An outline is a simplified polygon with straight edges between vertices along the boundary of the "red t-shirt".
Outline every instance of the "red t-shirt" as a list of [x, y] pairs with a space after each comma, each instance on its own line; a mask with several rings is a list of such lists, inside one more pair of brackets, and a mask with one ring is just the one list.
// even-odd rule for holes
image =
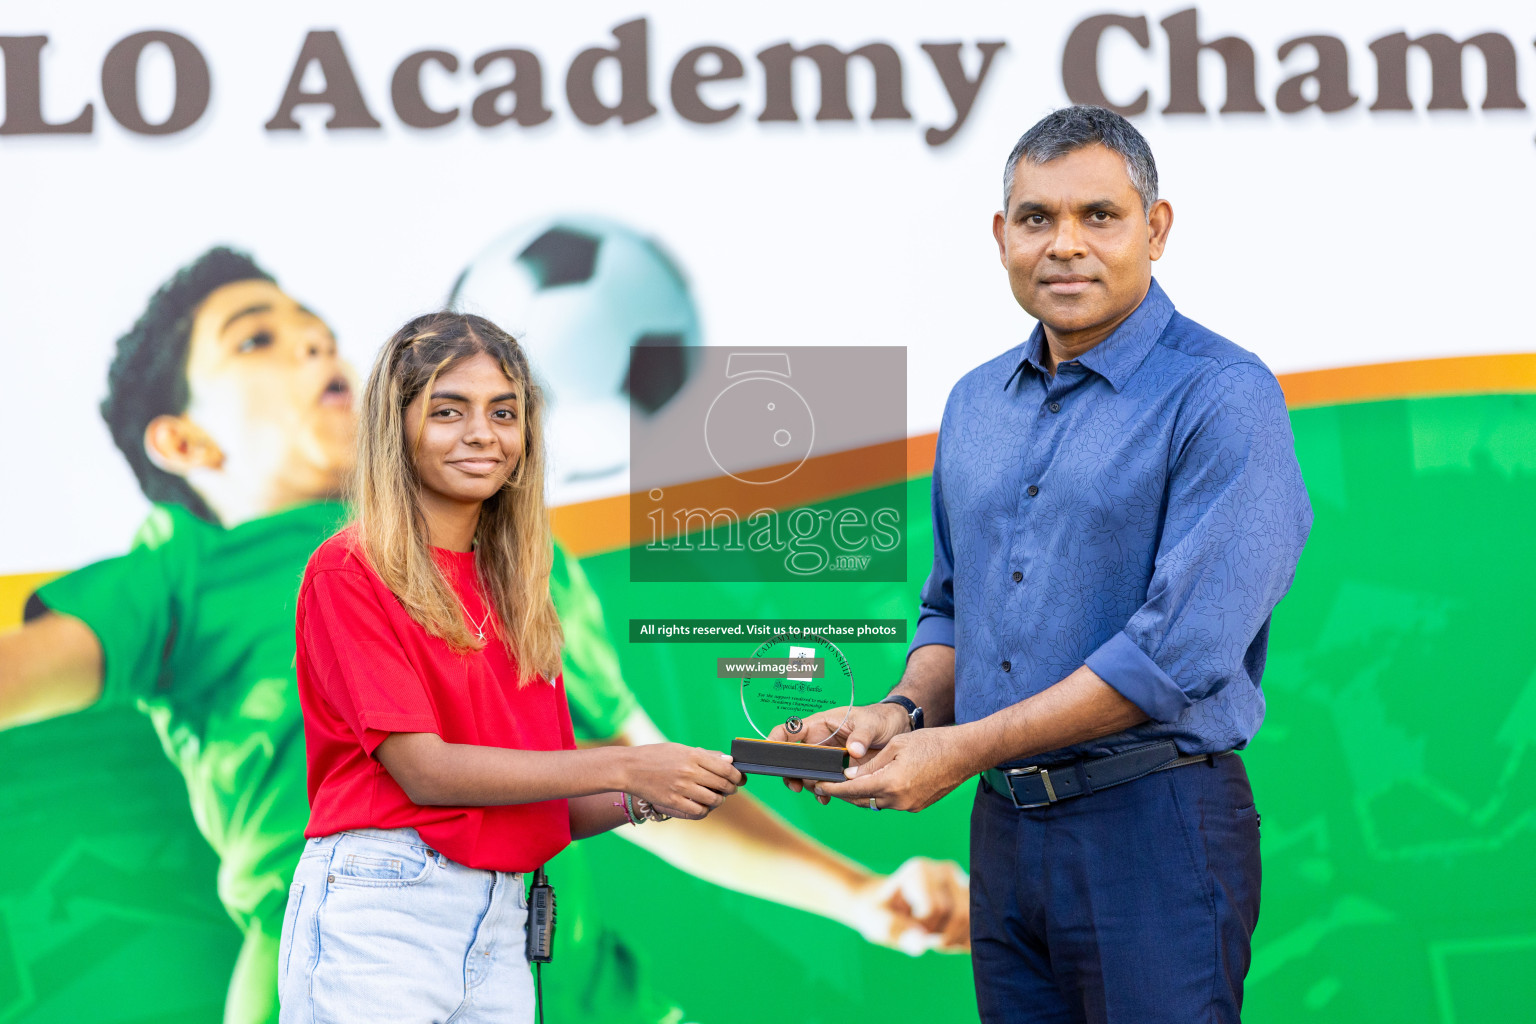
[[[530, 750], [574, 749], [574, 738], [562, 680], [535, 679], [518, 688], [516, 667], [499, 638], [461, 656], [414, 621], [353, 546], [349, 529], [327, 540], [309, 560], [297, 605], [297, 677], [306, 735], [311, 815], [305, 836], [326, 836], [352, 827], [415, 828], [427, 844], [458, 863], [481, 869], [527, 872], [545, 863], [571, 841], [566, 800], [483, 807], [421, 806], [414, 804], [372, 753], [391, 732], [433, 732], [447, 742]], [[480, 592], [473, 554], [432, 549], [475, 625], [488, 610]]]

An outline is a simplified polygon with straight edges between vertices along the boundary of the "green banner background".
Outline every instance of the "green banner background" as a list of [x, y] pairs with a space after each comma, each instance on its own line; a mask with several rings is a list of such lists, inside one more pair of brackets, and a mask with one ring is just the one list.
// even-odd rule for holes
[[[1264, 898], [1244, 1019], [1259, 1023], [1524, 1021], [1536, 999], [1536, 757], [1536, 650], [1527, 642], [1536, 551], [1529, 520], [1536, 503], [1536, 396], [1490, 395], [1371, 403], [1296, 411], [1292, 421], [1317, 520], [1293, 590], [1275, 616], [1265, 687], [1270, 715], [1246, 757], [1263, 817]], [[215, 860], [191, 824], [184, 788], [142, 715], [96, 711], [0, 733], [0, 817], [12, 837], [10, 869], [0, 875], [0, 1022], [216, 1022], [239, 936], [214, 897]], [[645, 984], [701, 1022], [966, 1020], [974, 1016], [968, 957], [929, 955], [914, 961], [823, 920], [704, 884], [609, 836], [587, 843], [582, 864], [551, 867], [562, 898], [561, 957], [545, 976], [553, 1021], [620, 1019], [567, 985], [583, 942], [598, 941], [573, 912], [585, 893], [600, 893], [604, 926], [622, 934], [637, 958], [614, 984]], [[929, 555], [926, 479], [908, 484], [913, 528], [907, 584], [630, 584], [624, 550], [584, 560], [614, 634], [629, 617], [912, 617]], [[822, 808], [763, 778], [752, 790], [796, 824], [871, 867], [889, 871], [914, 852], [965, 861], [969, 785], [922, 815], [876, 815], [843, 805]], [[713, 658], [737, 652], [690, 644], [632, 644], [614, 635], [627, 680], [660, 726], [675, 739], [720, 746], [739, 731], [739, 708], [720, 698]], [[865, 644], [848, 651], [862, 693], [882, 690], [897, 677], [903, 652], [897, 645]]]

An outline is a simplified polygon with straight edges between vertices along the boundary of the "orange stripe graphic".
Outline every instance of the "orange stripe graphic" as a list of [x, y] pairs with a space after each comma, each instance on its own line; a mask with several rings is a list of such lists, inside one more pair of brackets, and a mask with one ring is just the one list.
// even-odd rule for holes
[[[1457, 357], [1335, 368], [1280, 375], [1278, 379], [1290, 409], [1417, 397], [1536, 392], [1536, 353]], [[890, 465], [889, 458], [870, 458], [901, 442], [891, 443], [809, 459], [796, 475], [795, 495], [776, 489], [785, 508], [896, 482], [888, 478], [874, 478], [867, 470]], [[629, 544], [630, 497], [622, 495], [553, 509], [553, 530], [562, 543], [577, 557], [619, 549]], [[936, 432], [907, 438], [905, 462], [907, 479], [931, 475], [938, 436]], [[688, 483], [686, 503], [710, 504], [705, 495], [717, 494], [727, 482], [722, 478]]]
[[1336, 368], [1287, 374], [1277, 377], [1291, 409], [1416, 397], [1536, 392], [1536, 354], [1521, 354], [1454, 357]]

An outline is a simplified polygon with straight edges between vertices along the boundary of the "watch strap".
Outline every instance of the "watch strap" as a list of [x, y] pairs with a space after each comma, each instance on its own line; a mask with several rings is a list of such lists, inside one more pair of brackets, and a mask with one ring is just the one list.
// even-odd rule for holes
[[915, 731], [923, 727], [923, 709], [910, 699], [901, 695], [891, 694], [878, 703], [884, 704], [888, 703], [897, 705], [905, 709], [907, 713], [911, 730]]

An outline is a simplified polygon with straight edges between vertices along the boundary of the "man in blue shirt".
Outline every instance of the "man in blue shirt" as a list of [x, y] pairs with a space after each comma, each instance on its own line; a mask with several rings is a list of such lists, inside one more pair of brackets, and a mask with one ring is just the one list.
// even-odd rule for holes
[[[1271, 612], [1290, 585], [1311, 519], [1281, 390], [1259, 358], [1180, 315], [1150, 273], [1164, 251], [1173, 217], [1145, 140], [1127, 120], [1097, 107], [1071, 107], [1047, 116], [1020, 139], [1006, 166], [1004, 207], [993, 230], [1017, 302], [1040, 322], [1026, 342], [965, 375], [948, 398], [932, 477], [935, 555], [904, 677], [884, 702], [856, 710], [842, 737], [860, 762], [846, 782], [818, 784], [816, 794], [878, 809], [920, 810], [980, 773], [972, 821], [972, 933], [977, 1000], [984, 1021], [1237, 1021], [1260, 900], [1259, 819], [1238, 750], [1251, 740], [1263, 717], [1262, 675]], [[795, 739], [822, 740], [843, 720], [841, 712], [809, 719]]]

